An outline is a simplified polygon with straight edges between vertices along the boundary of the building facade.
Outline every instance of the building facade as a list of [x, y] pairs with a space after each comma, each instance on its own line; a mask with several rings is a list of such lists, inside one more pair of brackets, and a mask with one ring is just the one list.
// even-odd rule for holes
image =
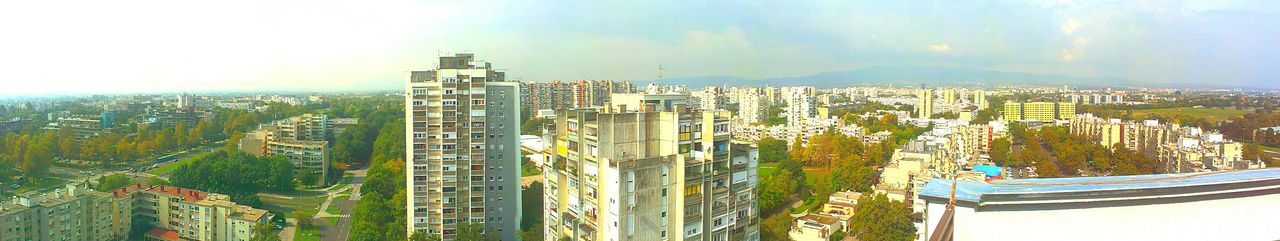
[[730, 143], [730, 115], [726, 112], [699, 112], [686, 110], [682, 104], [646, 103], [640, 102], [618, 103], [613, 104], [622, 108], [566, 110], [558, 113], [554, 129], [544, 136], [545, 141], [552, 144], [544, 152], [551, 159], [544, 165], [545, 191], [544, 240], [559, 240], [566, 237], [572, 240], [759, 240], [759, 213], [755, 198], [756, 174], [756, 151], [749, 146]]
[[815, 91], [813, 87], [783, 87], [781, 90], [781, 96], [786, 105], [785, 111], [787, 116], [787, 121], [788, 125], [796, 125], [815, 115], [816, 109], [816, 104], [814, 98]]
[[408, 232], [423, 231], [441, 236], [446, 240], [454, 239], [458, 223], [483, 223], [487, 234], [496, 234], [503, 240], [517, 240], [520, 218], [520, 160], [519, 155], [520, 84], [515, 82], [506, 82], [504, 73], [494, 70], [489, 63], [475, 60], [473, 54], [459, 54], [439, 58], [439, 66], [433, 70], [412, 72], [406, 88], [406, 112], [407, 164], [406, 187], [409, 191], [407, 206]]
[[922, 119], [927, 119], [931, 118], [934, 109], [933, 90], [931, 89], [920, 89], [916, 91], [917, 101], [916, 105], [914, 106], [916, 117]]
[[1049, 123], [1059, 120], [1069, 120], [1075, 117], [1076, 113], [1075, 103], [1066, 102], [1006, 102], [1004, 105], [1004, 119], [1010, 121], [1037, 121]]
[[59, 240], [124, 240], [128, 238], [133, 225], [144, 223], [152, 228], [145, 235], [148, 240], [250, 241], [256, 234], [256, 227], [268, 223], [271, 217], [266, 210], [252, 208], [231, 202], [229, 196], [173, 187], [136, 184], [101, 193], [90, 189], [82, 182], [37, 195], [25, 194], [14, 196], [10, 202], [0, 202], [0, 241]]

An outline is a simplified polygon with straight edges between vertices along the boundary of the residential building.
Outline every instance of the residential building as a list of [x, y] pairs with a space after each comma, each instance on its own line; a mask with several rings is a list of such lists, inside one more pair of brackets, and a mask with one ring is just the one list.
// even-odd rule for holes
[[844, 227], [838, 218], [828, 215], [822, 214], [808, 213], [794, 221], [792, 227], [788, 233], [788, 237], [793, 241], [829, 241], [832, 234], [844, 230]]
[[916, 105], [914, 106], [915, 110], [916, 117], [920, 119], [931, 119], [934, 109], [933, 89], [920, 89], [916, 91], [917, 101]]
[[322, 185], [330, 183], [325, 174], [329, 173], [330, 161], [330, 150], [327, 141], [292, 140], [284, 139], [278, 139], [265, 142], [265, 149], [267, 154], [281, 156], [292, 163], [296, 169], [296, 173], [300, 176], [305, 173], [317, 176], [317, 183]]
[[0, 120], [0, 135], [21, 131], [29, 122], [29, 120], [17, 117], [11, 119], [5, 120]]
[[985, 90], [978, 89], [974, 91], [974, 96], [972, 101], [975, 106], [977, 106], [977, 110], [984, 110], [988, 108], [989, 103], [987, 102]]
[[736, 118], [738, 124], [752, 124], [764, 121], [767, 116], [767, 103], [765, 99], [766, 97], [759, 94], [758, 89], [754, 89], [756, 90], [755, 94], [746, 94], [738, 95], [738, 110]]
[[[331, 166], [329, 140], [335, 134], [332, 121], [327, 115], [319, 114], [304, 114], [287, 118], [262, 125], [259, 129], [245, 134], [237, 144], [240, 150], [257, 156], [278, 155], [283, 156], [297, 168], [299, 173], [307, 173], [318, 177], [315, 184], [322, 185], [334, 181], [327, 178]], [[343, 119], [344, 123], [351, 120]], [[343, 123], [344, 128], [348, 125]]]
[[408, 150], [406, 154], [407, 222], [407, 232], [412, 233], [419, 230], [453, 240], [459, 223], [483, 223], [486, 234], [495, 234], [503, 240], [518, 240], [520, 216], [520, 177], [521, 163], [519, 149], [521, 107], [519, 82], [506, 82], [505, 73], [496, 71], [490, 63], [476, 60], [473, 54], [458, 54], [440, 57], [437, 69], [422, 71], [412, 71], [406, 86], [406, 134]]
[[87, 183], [76, 183], [40, 195], [22, 194], [12, 197], [12, 202], [0, 202], [0, 241], [27, 240], [123, 240], [128, 237], [134, 223], [144, 222], [152, 228], [144, 235], [149, 240], [178, 241], [249, 241], [256, 235], [256, 226], [267, 224], [272, 216], [265, 210], [257, 209], [231, 202], [229, 196], [173, 187], [136, 184], [105, 192], [90, 190]]
[[[543, 166], [545, 181], [544, 240], [558, 240], [564, 236], [574, 240], [759, 240], [759, 211], [755, 199], [757, 152], [751, 146], [731, 143], [729, 112], [706, 112], [692, 111], [682, 103], [656, 101], [663, 96], [642, 97], [615, 95], [614, 103], [608, 108], [564, 110], [557, 114], [554, 127], [542, 138], [550, 145], [543, 154], [551, 158]], [[644, 104], [643, 108], [631, 107]]]
[[332, 118], [334, 119], [329, 119], [330, 127], [332, 130], [332, 134], [334, 135], [329, 138], [336, 138], [336, 136], [344, 132], [348, 128], [355, 125], [359, 124], [359, 118]]
[[1008, 121], [1038, 121], [1046, 123], [1051, 123], [1057, 120], [1069, 120], [1075, 117], [1076, 113], [1075, 103], [1065, 102], [1006, 102], [1004, 105], [1004, 119]]
[[540, 110], [554, 110], [566, 108], [580, 108], [602, 106], [608, 102], [611, 95], [615, 94], [634, 93], [634, 87], [630, 81], [619, 81], [598, 80], [594, 81], [578, 81], [564, 82], [560, 81], [542, 82], [534, 82], [530, 81], [520, 82], [521, 88], [521, 103], [522, 113], [535, 113]]
[[1123, 121], [1119, 119], [1107, 119], [1096, 117], [1091, 114], [1081, 114], [1069, 122], [1071, 134], [1083, 136], [1093, 142], [1108, 148], [1115, 148], [1118, 143], [1133, 151], [1158, 160], [1164, 167], [1164, 172], [1191, 172], [1259, 168], [1263, 165], [1256, 160], [1243, 160], [1243, 145], [1225, 138], [1220, 133], [1206, 132], [1196, 127], [1183, 127], [1175, 123], [1161, 123], [1157, 120], [1133, 121]]
[[45, 129], [59, 130], [64, 129], [71, 129], [77, 140], [81, 142], [95, 137], [110, 131], [114, 125], [115, 114], [111, 112], [104, 112], [99, 115], [69, 115], [58, 117], [55, 122]]
[[783, 100], [787, 105], [785, 109], [788, 125], [798, 125], [806, 119], [814, 116], [817, 107], [814, 101], [814, 95], [815, 91], [813, 87], [803, 86], [805, 87], [782, 87], [781, 94]]
[[943, 90], [943, 103], [946, 105], [952, 105], [956, 104], [957, 100], [956, 89], [950, 88], [946, 88], [944, 89]]

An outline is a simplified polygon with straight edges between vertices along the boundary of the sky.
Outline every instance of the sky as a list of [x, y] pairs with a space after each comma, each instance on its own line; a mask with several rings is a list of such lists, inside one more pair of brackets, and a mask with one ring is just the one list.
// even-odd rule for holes
[[747, 1], [732, 3], [717, 1], [358, 1], [316, 0], [296, 1], [49, 0], [45, 1], [3, 1], [0, 9], [0, 95], [284, 90], [291, 91], [389, 90], [402, 88], [410, 70], [433, 69], [439, 56], [467, 51], [507, 72], [510, 79], [541, 81], [598, 79], [629, 80], [656, 79], [660, 64], [666, 77], [733, 76], [756, 78], [795, 76], [873, 66], [904, 65], [942, 66], [1088, 77], [1118, 77], [1156, 83], [1224, 83], [1228, 85], [1277, 88], [1280, 71], [1280, 1], [1217, 0], [1027, 1]]

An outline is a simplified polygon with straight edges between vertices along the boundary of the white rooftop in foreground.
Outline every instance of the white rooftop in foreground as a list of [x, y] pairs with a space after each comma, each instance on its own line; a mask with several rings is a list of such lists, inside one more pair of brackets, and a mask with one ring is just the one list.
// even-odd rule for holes
[[[1280, 221], [1280, 169], [1249, 170], [1205, 173], [1011, 180], [990, 183], [962, 181], [956, 185], [957, 206], [955, 212], [953, 237], [957, 240], [1273, 240], [1280, 239], [1280, 230], [1274, 227]], [[927, 204], [926, 212], [927, 228], [937, 227], [950, 195], [951, 180], [933, 179], [919, 194]]]

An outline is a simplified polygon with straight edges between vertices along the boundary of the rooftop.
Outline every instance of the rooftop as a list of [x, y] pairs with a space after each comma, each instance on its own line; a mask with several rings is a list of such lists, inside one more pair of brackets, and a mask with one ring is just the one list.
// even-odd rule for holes
[[[983, 204], [992, 202], [1011, 201], [1025, 201], [1048, 202], [1080, 200], [1095, 200], [1113, 198], [1156, 198], [1201, 191], [1196, 189], [1213, 189], [1207, 191], [1216, 191], [1255, 188], [1259, 186], [1280, 185], [1280, 169], [1254, 169], [1248, 170], [1199, 173], [1092, 177], [996, 180], [991, 183], [960, 180], [956, 186], [955, 198], [959, 201]], [[919, 194], [923, 197], [949, 200], [952, 180], [934, 178], [929, 181]]]

